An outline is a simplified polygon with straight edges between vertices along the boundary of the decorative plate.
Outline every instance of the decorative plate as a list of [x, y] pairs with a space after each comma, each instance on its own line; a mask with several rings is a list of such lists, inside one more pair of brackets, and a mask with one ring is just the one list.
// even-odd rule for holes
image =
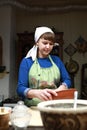
[[77, 49], [71, 44], [69, 44], [65, 49], [64, 51], [71, 57], [76, 53]]
[[69, 73], [73, 73], [74, 74], [79, 70], [79, 66], [77, 62], [71, 59], [70, 60], [70, 61], [65, 64], [67, 65], [65, 65], [67, 70], [68, 70]]

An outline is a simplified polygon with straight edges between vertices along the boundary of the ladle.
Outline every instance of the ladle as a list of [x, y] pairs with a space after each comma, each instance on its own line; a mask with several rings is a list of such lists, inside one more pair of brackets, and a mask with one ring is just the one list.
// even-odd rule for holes
[[78, 95], [78, 91], [75, 91], [74, 94], [74, 105], [73, 106], [75, 110], [77, 107], [77, 101]]

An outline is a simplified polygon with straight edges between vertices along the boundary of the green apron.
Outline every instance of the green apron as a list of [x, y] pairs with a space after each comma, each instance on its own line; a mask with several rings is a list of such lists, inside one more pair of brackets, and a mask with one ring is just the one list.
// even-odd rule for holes
[[[39, 63], [38, 63], [37, 59], [36, 59], [31, 67], [30, 71], [29, 72], [29, 84], [30, 88], [35, 89], [44, 89], [46, 88], [53, 89], [57, 88], [57, 85], [60, 81], [60, 73], [59, 69], [56, 64], [55, 64], [50, 56], [49, 55], [50, 62], [51, 60], [52, 65], [51, 67], [45, 68], [40, 67]], [[41, 103], [41, 100], [37, 98], [32, 98], [34, 99], [25, 99], [25, 104], [28, 106], [36, 106], [40, 101]]]

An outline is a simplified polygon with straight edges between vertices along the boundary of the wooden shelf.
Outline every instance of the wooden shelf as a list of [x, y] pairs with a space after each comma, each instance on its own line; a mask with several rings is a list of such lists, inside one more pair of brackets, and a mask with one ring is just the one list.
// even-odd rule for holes
[[9, 73], [10, 72], [3, 71], [5, 72], [0, 73], [0, 79], [4, 77], [5, 75]]

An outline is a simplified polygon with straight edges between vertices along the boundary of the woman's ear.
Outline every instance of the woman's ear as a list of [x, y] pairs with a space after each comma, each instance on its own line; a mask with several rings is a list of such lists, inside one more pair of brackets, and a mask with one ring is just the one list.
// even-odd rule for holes
[[37, 48], [38, 46], [38, 41], [36, 44]]

